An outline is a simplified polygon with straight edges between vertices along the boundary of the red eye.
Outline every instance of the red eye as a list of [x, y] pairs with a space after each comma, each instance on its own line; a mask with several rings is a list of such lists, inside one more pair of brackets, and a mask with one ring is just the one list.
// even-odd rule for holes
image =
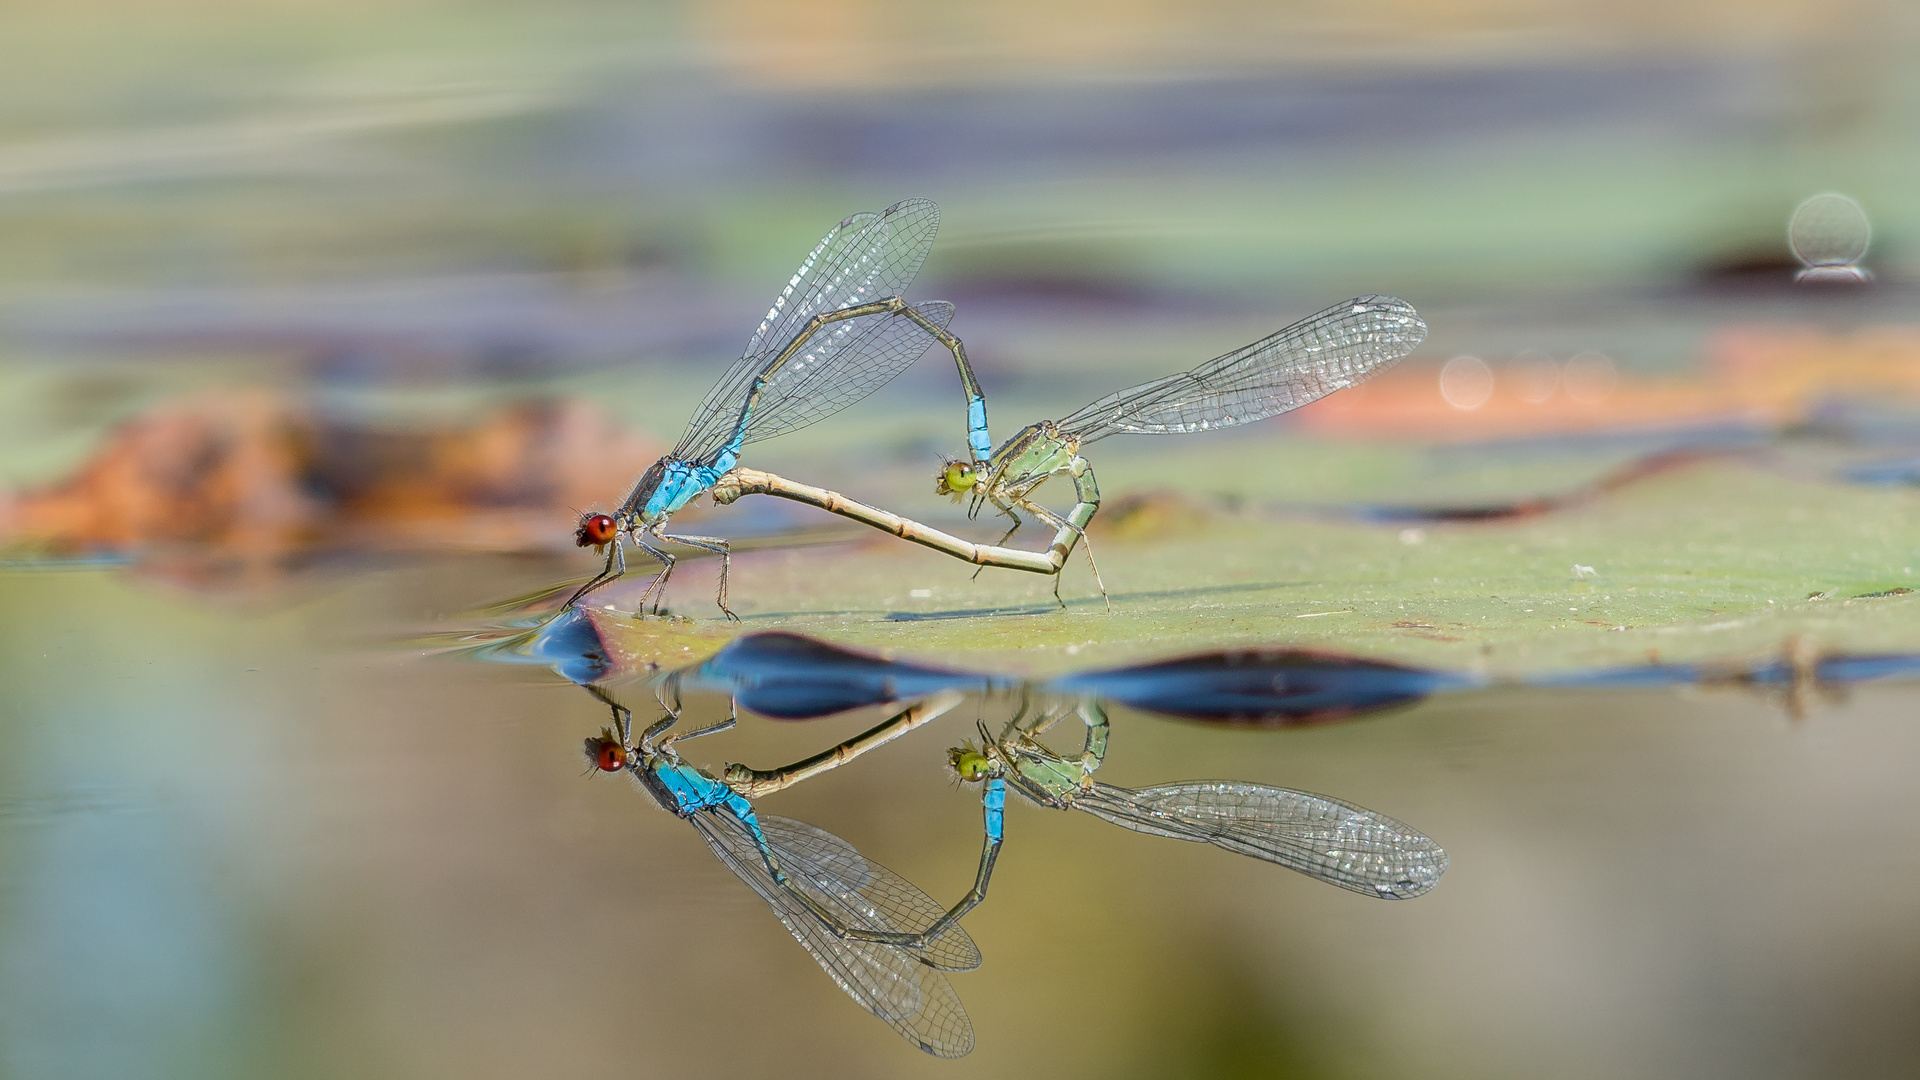
[[576, 533], [576, 545], [582, 547], [593, 546], [597, 547], [612, 541], [616, 535], [615, 521], [610, 516], [603, 514], [593, 514], [582, 517]]
[[611, 772], [618, 771], [625, 767], [628, 759], [626, 750], [620, 742], [605, 735], [585, 740], [586, 755], [593, 766], [603, 771]]

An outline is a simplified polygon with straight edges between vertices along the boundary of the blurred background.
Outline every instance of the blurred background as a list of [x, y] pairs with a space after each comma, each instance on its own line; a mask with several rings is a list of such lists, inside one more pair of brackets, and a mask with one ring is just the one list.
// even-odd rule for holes
[[[424, 658], [410, 635], [590, 568], [571, 547], [571, 510], [611, 504], [666, 445], [819, 234], [846, 214], [929, 196], [944, 224], [913, 295], [951, 300], [1003, 435], [1127, 383], [1189, 366], [1352, 294], [1393, 293], [1419, 306], [1429, 341], [1391, 375], [1232, 444], [1101, 446], [1109, 494], [1176, 488], [1278, 506], [1506, 502], [1570, 491], [1674, 449], [1771, 449], [1818, 482], [1844, 474], [1895, 511], [1840, 556], [1906, 580], [1920, 447], [1920, 9], [1890, 0], [1061, 3], [287, 3], [23, 1], [0, 12], [0, 625], [0, 1069], [5, 1076], [904, 1075], [1375, 1076], [1907, 1076], [1919, 1051], [1920, 945], [1908, 899], [1920, 881], [1909, 685], [1866, 690], [1802, 717], [1748, 692], [1484, 690], [1357, 724], [1281, 734], [1214, 731], [1131, 715], [1118, 720], [1111, 779], [1138, 784], [1222, 773], [1333, 794], [1411, 822], [1455, 853], [1447, 882], [1416, 904], [1376, 905], [1224, 855], [1016, 807], [994, 901], [968, 922], [989, 963], [956, 981], [981, 1040], [961, 1064], [926, 1061], [846, 1000], [688, 830], [617, 781], [581, 777], [578, 744], [605, 720], [589, 695], [535, 669]], [[947, 523], [925, 480], [961, 432], [950, 370], [931, 357], [870, 400], [750, 461]], [[978, 808], [941, 784], [936, 733], [770, 808], [833, 829], [944, 900], [967, 884]], [[1787, 222], [1804, 198], [1846, 193], [1871, 220], [1870, 285], [1797, 285]], [[717, 754], [766, 766], [859, 729], [859, 717], [827, 725], [748, 725]], [[719, 530], [776, 541], [811, 518], [743, 503]], [[982, 701], [940, 729], [956, 739], [1007, 703]], [[1223, 470], [1223, 445], [1258, 459]], [[683, 604], [707, 620], [704, 583]]]

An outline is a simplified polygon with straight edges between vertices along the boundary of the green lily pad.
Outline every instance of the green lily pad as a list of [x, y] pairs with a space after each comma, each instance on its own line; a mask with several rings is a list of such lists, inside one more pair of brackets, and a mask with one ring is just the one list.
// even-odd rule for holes
[[[1221, 647], [1282, 643], [1514, 679], [1555, 670], [1762, 656], [1799, 642], [1822, 651], [1920, 651], [1920, 598], [1911, 593], [1920, 559], [1920, 499], [1910, 490], [1854, 486], [1731, 461], [1704, 461], [1556, 512], [1501, 521], [1409, 525], [1368, 523], [1340, 513], [1287, 510], [1269, 500], [1273, 489], [1235, 492], [1236, 509], [1209, 492], [1125, 494], [1126, 486], [1102, 478], [1111, 494], [1090, 535], [1111, 605], [1103, 601], [1083, 553], [1076, 552], [1059, 584], [1065, 607], [1054, 602], [1052, 578], [990, 568], [974, 579], [972, 566], [880, 533], [836, 545], [756, 550], [733, 559], [732, 605], [744, 621], [729, 629], [711, 604], [714, 563], [686, 561], [674, 579], [672, 605], [697, 619], [672, 622], [600, 611], [598, 620], [611, 650], [636, 662], [698, 659], [737, 631], [786, 629], [849, 645], [1036, 675]], [[889, 508], [961, 530], [946, 504], [902, 489]], [[1218, 467], [1202, 439], [1158, 456], [1155, 472]], [[983, 520], [968, 535], [989, 540], [1000, 530]], [[1037, 548], [1045, 537], [1031, 527], [1015, 539]], [[724, 530], [725, 507], [702, 524]]]

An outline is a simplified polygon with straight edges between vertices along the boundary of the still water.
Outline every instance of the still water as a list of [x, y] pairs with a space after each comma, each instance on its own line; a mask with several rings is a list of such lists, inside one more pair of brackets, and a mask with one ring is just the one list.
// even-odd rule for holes
[[[9, 1076], [443, 1076], [921, 1075], [1338, 1076], [1898, 1075], [1916, 1052], [1920, 801], [1907, 767], [1919, 747], [1910, 682], [1867, 683], [1815, 698], [1800, 720], [1765, 688], [1463, 689], [1361, 720], [1281, 730], [1208, 726], [1117, 708], [1105, 780], [1130, 786], [1221, 776], [1326, 793], [1406, 821], [1446, 846], [1452, 867], [1429, 896], [1384, 905], [1210, 848], [1141, 836], [1015, 802], [992, 897], [966, 921], [987, 962], [952, 979], [973, 1018], [979, 1046], [959, 1064], [926, 1059], [848, 1001], [692, 832], [622, 780], [589, 774], [579, 748], [607, 717], [599, 701], [545, 669], [432, 656], [405, 644], [473, 603], [477, 582], [499, 596], [552, 578], [550, 565], [486, 560], [362, 572], [302, 591], [223, 602], [104, 570], [9, 575], [0, 597], [7, 688], [0, 804], [0, 1044]], [[978, 847], [978, 797], [943, 773], [943, 750], [1014, 707], [992, 691], [840, 771], [766, 798], [763, 811], [820, 825], [947, 902], [970, 884]], [[745, 718], [736, 731], [686, 746], [690, 760], [771, 765], [805, 756], [886, 716], [875, 706], [815, 722]], [[725, 698], [689, 690], [690, 716], [719, 718]]]
[[[86, 4], [8, 13], [0, 56], [0, 487], [17, 494], [76, 475], [126, 422], [198, 390], [297, 396], [278, 413], [336, 455], [287, 481], [288, 502], [411, 512], [372, 542], [351, 514], [315, 549], [241, 550], [258, 576], [40, 563], [0, 575], [0, 1077], [1326, 1077], [1908, 1077], [1920, 1052], [1920, 810], [1912, 671], [1917, 463], [1914, 79], [1898, 32], [1815, 5], [1450, 5], [1445, 9], [1134, 6], [1097, 20], [998, 4], [791, 20], [792, 5], [237, 5], [188, 2], [100, 17]], [[748, 625], [887, 647], [970, 680], [959, 708], [838, 771], [765, 798], [762, 810], [826, 828], [945, 902], [970, 886], [981, 841], [979, 794], [947, 777], [945, 749], [1010, 716], [1022, 673], [1115, 699], [1104, 780], [1129, 787], [1220, 777], [1324, 793], [1409, 823], [1448, 850], [1446, 877], [1419, 899], [1381, 904], [1251, 860], [1014, 802], [991, 898], [965, 921], [986, 963], [952, 979], [978, 1035], [970, 1057], [929, 1060], [852, 1003], [687, 826], [581, 756], [608, 716], [564, 648], [520, 665], [447, 650], [448, 639], [513, 621], [473, 611], [586, 573], [556, 506], [606, 507], [675, 436], [806, 246], [843, 214], [925, 194], [948, 219], [919, 290], [951, 301], [1002, 431], [1195, 364], [1347, 295], [1404, 295], [1431, 323], [1425, 353], [1282, 440], [1264, 432], [1101, 443], [1101, 558], [1118, 616], [1075, 562], [1061, 613], [1045, 583], [984, 576], [904, 546], [796, 546], [819, 522], [740, 502], [700, 526], [741, 541], [735, 600]], [[926, 482], [963, 433], [950, 368], [928, 361], [867, 403], [746, 460], [959, 529]], [[1330, 698], [1348, 675], [1383, 692], [1364, 716], [1303, 694], [1293, 724], [1244, 724], [1246, 687], [1215, 700], [1154, 662], [1224, 646], [1392, 659], [1313, 668]], [[738, 729], [684, 747], [698, 765], [789, 763], [878, 723], [912, 680], [893, 669], [844, 714], [750, 692]], [[433, 481], [481, 442], [523, 469], [471, 492]], [[1857, 198], [1874, 243], [1824, 217], [1788, 226], [1796, 205], [1832, 187]], [[672, 602], [715, 636], [711, 565], [687, 565]], [[1795, 290], [1794, 269], [1856, 269], [1877, 271], [1871, 290]], [[518, 412], [471, 444], [444, 433], [535, 394], [574, 402]], [[732, 683], [687, 678], [689, 721], [719, 720]], [[646, 675], [619, 671], [608, 686], [650, 721]], [[87, 506], [116, 527], [134, 516], [117, 488]]]

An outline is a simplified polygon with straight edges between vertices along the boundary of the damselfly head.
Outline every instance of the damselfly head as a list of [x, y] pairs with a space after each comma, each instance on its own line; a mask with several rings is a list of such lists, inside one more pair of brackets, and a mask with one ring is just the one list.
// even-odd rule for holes
[[950, 748], [948, 752], [948, 766], [954, 777], [961, 782], [978, 782], [985, 778], [992, 770], [992, 761], [980, 750], [969, 744], [964, 743], [958, 747]]
[[957, 458], [948, 458], [943, 461], [940, 471], [936, 474], [936, 494], [951, 496], [956, 502], [966, 493], [972, 490], [978, 478], [972, 463]]
[[626, 748], [614, 735], [611, 729], [603, 729], [600, 735], [586, 739], [584, 745], [585, 756], [591, 767], [606, 772], [618, 772], [627, 765], [629, 758]]
[[582, 547], [592, 546], [598, 552], [603, 550], [606, 544], [614, 540], [618, 532], [615, 520], [609, 515], [602, 513], [590, 513], [581, 515], [576, 532], [576, 545]]

